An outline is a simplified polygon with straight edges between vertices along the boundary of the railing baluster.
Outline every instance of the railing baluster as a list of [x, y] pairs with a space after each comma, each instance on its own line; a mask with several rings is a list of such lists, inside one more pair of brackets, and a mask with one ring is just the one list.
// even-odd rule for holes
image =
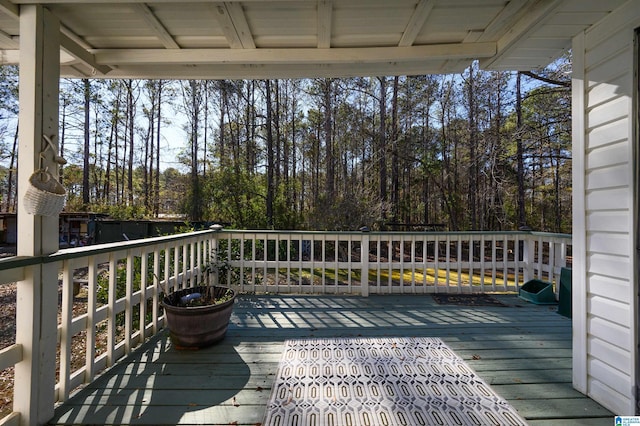
[[125, 352], [128, 354], [132, 347], [131, 340], [132, 331], [133, 309], [132, 303], [133, 285], [134, 257], [132, 252], [128, 251], [126, 262], [125, 300], [125, 333], [124, 338]]
[[480, 249], [479, 253], [480, 265], [480, 289], [483, 294], [485, 290], [485, 274], [486, 272], [485, 259], [486, 239], [483, 233], [480, 240]]
[[87, 310], [86, 337], [85, 368], [85, 373], [84, 382], [88, 383], [92, 381], [95, 375], [96, 341], [96, 318], [95, 320], [97, 298], [96, 294], [98, 285], [97, 279], [98, 265], [96, 256], [89, 256], [88, 260], [87, 299]]
[[440, 261], [440, 237], [436, 236], [434, 243], [434, 256], [435, 266], [434, 279], [435, 277], [434, 286], [434, 292], [437, 293], [439, 289], [439, 285]]
[[473, 272], [474, 268], [474, 242], [473, 235], [470, 235], [468, 241], [468, 273], [469, 290], [472, 294], [474, 289], [474, 284], [473, 280], [474, 276]]
[[71, 371], [71, 361], [72, 337], [71, 325], [73, 314], [73, 266], [71, 261], [66, 260], [62, 264], [62, 298], [61, 313], [60, 336], [60, 355], [59, 378], [59, 398], [66, 400], [71, 392], [69, 386]]
[[509, 256], [508, 248], [508, 244], [507, 235], [503, 236], [503, 259], [503, 269], [503, 291], [508, 291], [508, 254]]
[[108, 334], [107, 337], [107, 365], [108, 367], [112, 366], [115, 361], [115, 357], [114, 355], [116, 343], [115, 341], [116, 337], [116, 314], [114, 309], [117, 297], [116, 298], [117, 270], [117, 252], [110, 253], [109, 266], [109, 275], [108, 302], [109, 310], [108, 308], [107, 329]]

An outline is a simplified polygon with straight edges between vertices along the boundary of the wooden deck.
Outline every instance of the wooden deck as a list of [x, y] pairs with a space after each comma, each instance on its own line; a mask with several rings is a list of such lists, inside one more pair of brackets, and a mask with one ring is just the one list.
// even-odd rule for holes
[[264, 296], [242, 296], [236, 305], [228, 335], [222, 343], [201, 351], [178, 351], [172, 348], [166, 332], [161, 333], [57, 409], [51, 424], [143, 424], [164, 425], [187, 424], [228, 425], [254, 425], [261, 424], [285, 339], [306, 337], [393, 336], [423, 336], [440, 337], [532, 425], [611, 425], [614, 414], [571, 388], [571, 321], [557, 314], [555, 306], [538, 306], [526, 303], [511, 295], [495, 296], [508, 307], [439, 305], [429, 295], [375, 296], [370, 297], [269, 295]]

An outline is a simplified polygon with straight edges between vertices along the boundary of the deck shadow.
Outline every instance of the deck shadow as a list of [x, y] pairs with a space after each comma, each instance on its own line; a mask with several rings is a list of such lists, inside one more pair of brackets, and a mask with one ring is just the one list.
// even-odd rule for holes
[[213, 407], [235, 404], [235, 396], [244, 389], [251, 377], [250, 368], [239, 353], [231, 345], [216, 345], [196, 351], [177, 350], [171, 344], [166, 331], [160, 333], [85, 388], [79, 391], [63, 405], [58, 407], [50, 424], [75, 424], [86, 423], [89, 418], [93, 424], [115, 425], [124, 424], [163, 424], [196, 423], [200, 419], [208, 417], [207, 410]]

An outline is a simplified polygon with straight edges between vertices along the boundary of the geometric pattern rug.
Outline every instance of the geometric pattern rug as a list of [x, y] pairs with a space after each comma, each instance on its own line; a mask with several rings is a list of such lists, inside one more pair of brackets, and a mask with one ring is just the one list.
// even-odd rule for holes
[[469, 366], [438, 338], [340, 338], [287, 340], [263, 423], [264, 426], [313, 425], [317, 426], [440, 425], [527, 425], [526, 421], [502, 398], [495, 393]]

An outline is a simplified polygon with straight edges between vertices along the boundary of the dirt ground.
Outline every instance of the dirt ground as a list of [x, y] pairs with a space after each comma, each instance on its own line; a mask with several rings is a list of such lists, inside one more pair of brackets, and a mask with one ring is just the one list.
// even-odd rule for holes
[[[0, 285], [0, 349], [15, 343], [16, 324], [15, 320], [16, 308], [16, 284]], [[12, 411], [13, 392], [13, 367], [0, 372], [0, 418], [4, 417]]]

